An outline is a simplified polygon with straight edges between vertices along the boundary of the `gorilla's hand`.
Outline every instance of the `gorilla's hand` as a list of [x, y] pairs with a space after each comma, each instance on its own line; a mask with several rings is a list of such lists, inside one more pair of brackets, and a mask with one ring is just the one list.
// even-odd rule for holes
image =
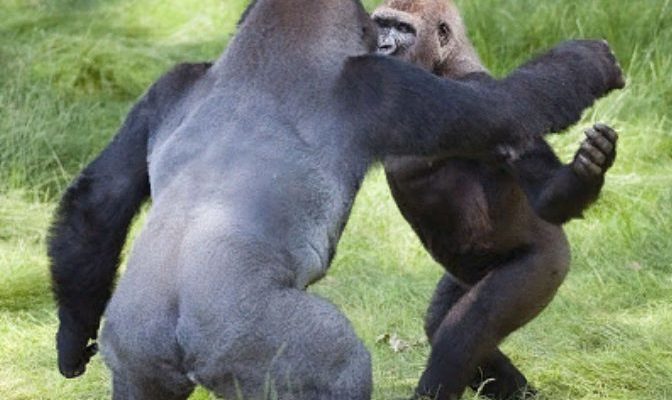
[[616, 156], [616, 147], [618, 138], [618, 134], [609, 126], [602, 124], [597, 124], [585, 132], [587, 137], [576, 154], [571, 166], [575, 173], [582, 179], [587, 182], [602, 181], [605, 173], [614, 163]]
[[95, 334], [88, 333], [74, 325], [62, 322], [59, 327], [56, 338], [58, 357], [58, 365], [60, 373], [67, 378], [74, 378], [83, 374], [91, 357], [97, 353], [97, 345], [95, 342], [89, 345], [89, 339], [95, 339]]
[[612, 91], [624, 87], [623, 73], [607, 42], [598, 40], [575, 40], [564, 42], [538, 57], [520, 67], [502, 81], [502, 88], [515, 97], [507, 103], [513, 108], [507, 113], [517, 121], [522, 120], [528, 137], [554, 132], [561, 132], [579, 121], [584, 110], [593, 105], [595, 101]]
[[[613, 90], [622, 88], [626, 85], [622, 70], [611, 48], [606, 40], [574, 40], [562, 43], [553, 50], [555, 56], [569, 60], [573, 60], [577, 63], [587, 63], [600, 73], [601, 77], [594, 76], [586, 77], [590, 79], [589, 85], [596, 96], [600, 96], [605, 95]], [[576, 71], [582, 71], [586, 70], [585, 65], [575, 65]]]

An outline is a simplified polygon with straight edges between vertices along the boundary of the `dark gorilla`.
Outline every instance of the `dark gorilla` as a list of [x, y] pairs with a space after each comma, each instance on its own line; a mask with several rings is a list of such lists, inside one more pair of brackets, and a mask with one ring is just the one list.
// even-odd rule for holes
[[[303, 290], [326, 273], [364, 174], [373, 162], [389, 155], [432, 154], [490, 156], [498, 146], [518, 148], [540, 133], [563, 129], [579, 120], [582, 110], [614, 88], [622, 86], [622, 75], [607, 44], [597, 41], [568, 42], [525, 65], [504, 80], [447, 81], [392, 58], [374, 55], [378, 31], [358, 0], [258, 0], [249, 12], [227, 50], [214, 64], [182, 65], [158, 80], [133, 109], [112, 143], [86, 168], [65, 193], [52, 229], [49, 250], [54, 289], [59, 305], [60, 326], [57, 336], [60, 372], [69, 377], [80, 375], [94, 350], [88, 342], [95, 339], [103, 310], [107, 319], [101, 334], [101, 349], [112, 372], [114, 399], [185, 399], [197, 383], [227, 398], [330, 399], [369, 399], [371, 394], [370, 356], [345, 318], [332, 304]], [[127, 268], [108, 304], [121, 248], [131, 219], [148, 193], [154, 201], [142, 232], [134, 244]]]
[[[607, 126], [597, 125], [587, 131], [587, 137], [569, 165], [563, 165], [543, 138], [537, 137], [532, 146], [505, 167], [471, 160], [450, 158], [445, 155], [430, 157], [407, 156], [386, 158], [385, 168], [390, 188], [400, 210], [431, 254], [447, 271], [437, 288], [427, 314], [425, 330], [433, 346], [429, 361], [415, 394], [441, 399], [459, 398], [467, 385], [493, 399], [523, 398], [530, 391], [526, 379], [497, 348], [499, 342], [540, 313], [553, 298], [569, 268], [569, 248], [561, 224], [580, 215], [598, 197], [604, 182], [604, 175], [615, 159], [617, 134]], [[371, 15], [380, 28], [379, 51], [411, 62], [444, 77], [469, 80], [490, 79], [468, 38], [457, 7], [451, 0], [390, 0]], [[465, 138], [472, 134], [465, 129]]]

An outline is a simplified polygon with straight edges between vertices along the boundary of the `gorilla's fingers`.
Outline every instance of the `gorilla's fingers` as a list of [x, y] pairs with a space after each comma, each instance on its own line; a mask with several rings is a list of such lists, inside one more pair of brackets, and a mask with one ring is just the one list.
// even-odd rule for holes
[[98, 346], [95, 342], [93, 343], [87, 347], [86, 351], [87, 359], [87, 363], [90, 359], [90, 358], [94, 356], [98, 351]]
[[603, 151], [604, 150], [599, 149], [595, 146], [589, 141], [584, 141], [581, 146], [581, 149], [584, 155], [588, 155], [594, 163], [600, 165], [604, 165], [606, 161], [607, 157], [607, 152]]
[[86, 366], [92, 357], [98, 352], [98, 348], [97, 343], [94, 343], [88, 346], [87, 346], [83, 353], [80, 361], [78, 365], [74, 369], [70, 371], [65, 371], [69, 374], [63, 374], [68, 378], [75, 378], [83, 375], [86, 369]]
[[585, 165], [585, 156], [582, 160], [583, 155], [577, 154], [574, 161], [571, 165], [575, 173], [581, 177], [586, 177], [589, 173], [589, 171]]
[[618, 134], [614, 129], [609, 126], [602, 123], [597, 123], [594, 125], [594, 129], [599, 132], [603, 134], [608, 140], [614, 144], [618, 141]]
[[613, 164], [616, 158], [616, 149], [618, 138], [617, 132], [612, 128], [606, 125], [598, 123], [591, 129], [594, 133], [595, 140], [589, 136], [589, 140], [592, 140], [593, 144], [599, 147], [606, 157], [606, 159], [602, 166], [605, 171], [609, 169]]
[[582, 143], [579, 150], [576, 155], [572, 167], [576, 174], [585, 179], [591, 179], [603, 177], [605, 173], [613, 164], [615, 160], [618, 135], [615, 130], [604, 124], [598, 123], [585, 131], [586, 138]]
[[72, 376], [68, 377], [71, 378], [75, 378], [80, 376], [83, 375], [86, 369], [86, 364], [84, 363], [80, 363], [80, 364], [77, 368], [77, 369], [72, 372]]
[[583, 154], [579, 154], [577, 157], [577, 162], [573, 163], [574, 169], [577, 174], [586, 178], [599, 175], [602, 173], [602, 169], [597, 165], [593, 163], [590, 159]]
[[590, 129], [586, 131], [586, 135], [591, 143], [604, 153], [609, 154], [613, 149], [613, 144], [599, 132], [594, 129]]

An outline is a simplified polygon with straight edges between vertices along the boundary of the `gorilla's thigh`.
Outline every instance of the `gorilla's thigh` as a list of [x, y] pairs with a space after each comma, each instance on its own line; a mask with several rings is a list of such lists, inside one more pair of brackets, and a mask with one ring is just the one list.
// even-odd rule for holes
[[134, 372], [128, 371], [124, 372], [113, 372], [113, 400], [184, 400], [189, 397], [195, 386], [190, 382], [185, 379], [179, 385], [176, 381], [162, 379], [157, 377], [144, 377]]
[[223, 353], [211, 346], [198, 355], [198, 360], [207, 359], [202, 368], [195, 368], [194, 375], [197, 381], [207, 388], [222, 396], [234, 396], [239, 390], [245, 399], [265, 398], [265, 391], [277, 392], [277, 399], [307, 400], [370, 399], [372, 384], [370, 355], [353, 331], [348, 321], [333, 305], [318, 297], [293, 288], [275, 288], [256, 295], [265, 298], [263, 307], [249, 307], [245, 322], [238, 324], [227, 321], [223, 330], [235, 326], [244, 327], [235, 340], [223, 348]]
[[157, 296], [151, 297], [149, 293], [157, 293], [148, 287], [143, 291], [136, 291], [134, 285], [128, 285], [129, 281], [125, 275], [119, 285], [118, 289], [107, 308], [107, 319], [102, 331], [100, 342], [103, 356], [107, 365], [113, 373], [113, 399], [154, 400], [164, 399], [171, 400], [186, 399], [196, 385], [188, 379], [181, 365], [182, 353], [175, 338], [175, 322], [177, 318], [176, 311], [171, 305], [168, 297]]

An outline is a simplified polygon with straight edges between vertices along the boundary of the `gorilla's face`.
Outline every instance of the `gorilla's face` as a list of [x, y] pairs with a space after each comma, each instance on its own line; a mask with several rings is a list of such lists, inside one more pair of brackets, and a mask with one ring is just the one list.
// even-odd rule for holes
[[398, 19], [391, 19], [380, 17], [374, 17], [379, 30], [378, 37], [378, 53], [384, 55], [397, 56], [403, 58], [407, 58], [417, 39], [417, 32], [416, 28], [412, 23], [402, 21]]
[[466, 31], [457, 7], [451, 0], [390, 0], [371, 15], [378, 28], [378, 53], [396, 57], [430, 70], [439, 75], [450, 77], [458, 77], [472, 72], [483, 71], [480, 61], [466, 35]]

